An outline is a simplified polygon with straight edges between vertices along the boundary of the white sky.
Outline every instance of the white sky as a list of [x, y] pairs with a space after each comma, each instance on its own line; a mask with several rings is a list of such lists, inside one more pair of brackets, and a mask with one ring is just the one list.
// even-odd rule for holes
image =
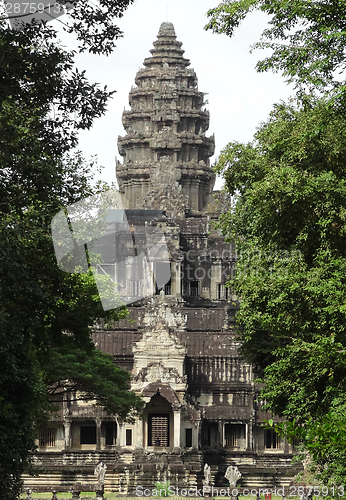
[[[210, 161], [214, 162], [221, 150], [230, 141], [250, 142], [257, 126], [267, 119], [273, 104], [281, 99], [285, 99], [294, 92], [285, 83], [282, 76], [269, 73], [257, 73], [254, 68], [257, 60], [265, 56], [264, 50], [249, 54], [249, 46], [256, 41], [266, 25], [267, 18], [264, 14], [255, 13], [245, 20], [232, 39], [224, 35], [218, 35], [202, 30], [208, 20], [205, 12], [218, 4], [218, 0], [137, 0], [128, 9], [123, 17], [117, 21], [124, 34], [112, 55], [107, 57], [82, 54], [77, 57], [77, 68], [87, 70], [87, 75], [90, 81], [97, 82], [117, 92], [109, 103], [107, 115], [95, 121], [92, 129], [81, 134], [79, 147], [86, 157], [96, 154], [104, 170], [98, 177], [110, 182], [115, 181], [115, 155], [122, 162], [117, 147], [117, 136], [125, 134], [121, 121], [121, 116], [124, 108], [129, 109], [128, 95], [138, 69], [143, 66], [144, 59], [149, 56], [152, 43], [156, 38], [161, 22], [168, 21], [173, 22], [178, 40], [183, 42], [184, 56], [191, 60], [191, 66], [197, 74], [199, 91], [209, 93], [206, 97], [209, 102], [210, 120], [209, 135], [215, 132], [216, 154]], [[70, 46], [70, 41], [64, 37], [65, 44]], [[216, 187], [221, 187], [218, 181]]]

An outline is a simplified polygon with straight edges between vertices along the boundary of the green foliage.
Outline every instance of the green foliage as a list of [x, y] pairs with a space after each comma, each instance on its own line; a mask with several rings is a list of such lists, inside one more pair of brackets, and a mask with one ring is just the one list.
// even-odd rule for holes
[[[121, 18], [129, 5], [135, 0], [101, 0], [96, 4], [86, 4], [81, 0], [75, 0], [72, 2], [62, 0], [58, 3], [62, 6], [71, 3], [73, 4], [73, 8], [68, 11], [64, 20], [64, 31], [75, 35], [79, 43], [78, 51], [88, 51], [95, 54], [110, 54], [115, 47], [115, 41], [124, 35], [116, 24], [117, 18]], [[4, 7], [0, 4], [0, 22], [8, 18]], [[23, 23], [21, 31], [26, 31], [31, 28], [29, 24], [23, 24], [27, 21], [25, 15], [20, 17]]]
[[[346, 455], [345, 451], [346, 441], [346, 423], [345, 404], [343, 399], [335, 402], [334, 406], [325, 415], [315, 418], [309, 417], [303, 426], [297, 424], [295, 419], [281, 423], [274, 423], [273, 420], [265, 421], [266, 428], [273, 428], [279, 435], [283, 436], [291, 443], [296, 443], [298, 439], [304, 446], [314, 460], [310, 467], [315, 474], [316, 479], [323, 485], [335, 485], [343, 487], [345, 478], [345, 463]], [[337, 489], [341, 497], [342, 489]], [[302, 454], [300, 458], [306, 458]], [[330, 492], [330, 497], [334, 496]]]
[[227, 236], [236, 240], [239, 258], [237, 275], [230, 285], [242, 300], [238, 319], [244, 328], [240, 334], [243, 355], [254, 364], [265, 386], [260, 397], [266, 401], [266, 409], [287, 418], [285, 424], [277, 424], [271, 419], [267, 424], [290, 440], [299, 438], [312, 457], [319, 477], [324, 483], [343, 485], [346, 476], [345, 451], [346, 333], [345, 329], [346, 295], [346, 196], [345, 181], [346, 150], [345, 89], [346, 3], [342, 0], [279, 0], [227, 0], [208, 12], [210, 19], [206, 29], [232, 36], [235, 30], [249, 13], [258, 10], [269, 15], [269, 26], [252, 48], [271, 48], [271, 54], [257, 64], [257, 71], [280, 71], [298, 90], [296, 100], [275, 105], [268, 121], [260, 126], [252, 144], [231, 143], [222, 151], [216, 168], [225, 178], [227, 191], [234, 196], [236, 202], [233, 210], [221, 218], [220, 225]]
[[[319, 466], [324, 480], [340, 481], [346, 474], [342, 465], [344, 434], [340, 433], [345, 427], [346, 418], [343, 401], [346, 393], [346, 238], [345, 230], [346, 184], [346, 131], [344, 113], [335, 101], [309, 98], [305, 96], [299, 103], [276, 104], [268, 121], [260, 126], [253, 142], [248, 144], [230, 143], [220, 155], [217, 169], [225, 178], [227, 191], [237, 198], [234, 210], [221, 216], [220, 225], [227, 237], [236, 239], [238, 256], [237, 275], [230, 284], [241, 300], [240, 309], [237, 319], [244, 329], [239, 334], [242, 345], [241, 350], [246, 359], [254, 364], [264, 386], [260, 397], [267, 402], [266, 408], [294, 423], [294, 435], [300, 438]], [[289, 422], [280, 429], [290, 438]]]
[[[97, 350], [92, 341], [93, 326], [98, 319], [111, 323], [128, 315], [125, 309], [104, 312], [92, 274], [64, 273], [57, 266], [50, 227], [52, 219], [61, 209], [93, 194], [90, 184], [93, 162], [86, 162], [79, 153], [71, 152], [77, 142], [79, 129], [91, 127], [93, 120], [103, 113], [111, 93], [87, 81], [84, 74], [74, 69], [74, 55], [59, 47], [54, 29], [43, 25], [27, 25], [20, 31], [13, 31], [0, 21], [0, 299], [1, 306], [0, 323], [0, 500], [18, 499], [21, 487], [21, 475], [30, 468], [30, 452], [34, 450], [38, 427], [44, 420], [56, 401], [61, 400], [61, 392], [69, 392], [72, 398], [80, 394], [122, 418], [141, 410], [143, 401], [128, 389], [130, 375], [114, 365], [111, 358]], [[88, 8], [79, 2], [72, 15], [75, 20], [84, 11], [84, 22], [74, 28], [84, 47], [96, 52], [103, 50], [107, 54], [120, 32], [117, 27], [104, 24], [105, 31], [99, 37], [95, 34], [103, 18], [89, 29], [92, 17]], [[105, 9], [110, 6], [110, 19], [121, 12], [131, 2], [107, 2], [102, 3]]]
[[345, 80], [338, 76], [343, 72], [345, 63], [346, 27], [346, 3], [342, 0], [327, 0], [322, 2], [317, 0], [226, 0], [208, 12], [210, 20], [205, 29], [211, 29], [216, 33], [224, 33], [229, 36], [233, 35], [235, 30], [249, 13], [256, 10], [261, 11], [269, 15], [269, 28], [264, 30], [260, 40], [253, 45], [253, 49], [259, 48], [272, 49], [272, 54], [261, 61], [257, 65], [257, 71], [265, 71], [269, 69], [282, 72], [289, 82], [293, 82], [298, 86], [306, 86], [312, 90], [324, 90], [328, 88], [344, 92]]
[[156, 481], [155, 486], [157, 493], [157, 495], [155, 496], [161, 497], [165, 497], [170, 496], [169, 493], [170, 481], [168, 481], [163, 483], [157, 482]]

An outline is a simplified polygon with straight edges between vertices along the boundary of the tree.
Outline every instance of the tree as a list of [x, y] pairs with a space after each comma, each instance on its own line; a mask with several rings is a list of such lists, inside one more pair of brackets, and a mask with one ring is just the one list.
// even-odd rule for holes
[[[268, 121], [259, 128], [254, 143], [246, 144], [230, 143], [220, 156], [217, 168], [225, 177], [227, 190], [238, 198], [233, 211], [222, 216], [221, 223], [224, 232], [237, 240], [237, 274], [231, 285], [241, 300], [238, 321], [244, 328], [241, 334], [242, 352], [246, 359], [254, 364], [265, 385], [261, 397], [266, 400], [268, 409], [291, 420], [295, 418], [295, 425], [305, 429], [301, 435], [314, 457], [325, 451], [306, 439], [316, 436], [306, 432], [308, 422], [316, 429], [316, 422], [334, 418], [334, 413], [345, 418], [340, 406], [345, 397], [346, 385], [345, 368], [346, 324], [346, 249], [345, 241], [346, 199], [345, 168], [346, 160], [346, 126], [343, 112], [329, 102], [306, 100], [298, 107], [282, 103], [276, 106]], [[338, 440], [346, 443], [346, 433], [342, 437], [338, 427]]]
[[345, 400], [346, 383], [345, 372], [345, 287], [346, 283], [345, 226], [346, 208], [345, 173], [346, 157], [345, 82], [335, 74], [345, 67], [345, 32], [346, 8], [343, 1], [296, 0], [287, 2], [241, 0], [222, 4], [208, 12], [211, 19], [207, 28], [231, 35], [244, 17], [252, 10], [259, 9], [271, 15], [270, 28], [265, 30], [255, 48], [272, 48], [272, 55], [257, 64], [258, 71], [283, 71], [289, 82], [295, 82], [299, 94], [289, 102], [275, 105], [268, 121], [261, 124], [252, 142], [248, 144], [230, 143], [221, 153], [216, 168], [225, 178], [227, 191], [236, 198], [232, 212], [223, 215], [220, 224], [225, 234], [236, 240], [238, 256], [237, 275], [230, 284], [241, 300], [238, 321], [244, 327], [240, 332], [241, 350], [245, 358], [254, 365], [264, 384], [261, 396], [266, 402], [266, 408], [288, 420], [283, 424], [276, 424], [271, 420], [270, 425], [290, 439], [298, 436], [312, 456], [323, 484], [343, 485], [345, 478], [346, 411]]
[[[91, 337], [93, 324], [100, 319], [108, 323], [126, 316], [126, 310], [103, 311], [92, 274], [64, 273], [58, 268], [55, 257], [50, 226], [53, 217], [60, 210], [92, 194], [93, 190], [90, 186], [92, 164], [73, 151], [78, 139], [78, 130], [91, 127], [94, 119], [105, 111], [107, 100], [112, 93], [88, 82], [83, 74], [73, 68], [73, 55], [59, 47], [54, 29], [43, 25], [26, 25], [20, 30], [12, 30], [3, 21], [0, 25], [0, 262], [0, 301], [1, 305], [0, 326], [0, 476], [0, 498], [6, 500], [18, 498], [21, 488], [21, 474], [30, 467], [30, 452], [34, 450], [37, 427], [45, 417], [62, 390], [83, 391], [84, 397], [94, 400], [108, 411], [124, 418], [141, 410], [143, 404], [141, 399], [128, 390], [129, 374], [113, 364], [112, 359], [95, 348]], [[85, 45], [90, 42], [90, 50], [100, 52], [99, 39], [88, 38], [84, 28], [78, 25], [75, 29]], [[108, 52], [119, 32], [116, 28], [108, 30], [105, 25], [105, 52]], [[107, 2], [115, 12], [121, 12], [130, 2]], [[86, 13], [84, 22], [89, 23], [90, 19]], [[96, 257], [91, 255], [91, 265]]]
[[257, 10], [264, 12], [270, 16], [269, 27], [263, 31], [261, 38], [252, 48], [272, 48], [272, 54], [257, 63], [257, 71], [265, 71], [269, 70], [282, 71], [288, 82], [293, 83], [299, 88], [305, 87], [313, 91], [321, 91], [332, 90], [336, 93], [344, 92], [345, 80], [335, 76], [342, 74], [345, 67], [346, 23], [346, 7], [343, 0], [327, 0], [322, 2], [318, 0], [229, 0], [208, 11], [210, 20], [206, 27], [216, 33], [223, 33], [229, 36], [233, 36], [235, 30], [250, 12]]
[[64, 31], [74, 34], [79, 42], [79, 51], [88, 51], [95, 54], [110, 54], [115, 46], [115, 41], [124, 35], [116, 24], [117, 19], [122, 17], [128, 6], [134, 2], [134, 0], [100, 0], [95, 3], [86, 3], [79, 0], [63, 0], [55, 1], [55, 0], [45, 5], [43, 10], [47, 15], [41, 16], [40, 4], [36, 4], [36, 10], [32, 13], [31, 9], [35, 4], [29, 5], [27, 9], [18, 1], [16, 9], [13, 2], [8, 2], [0, 6], [0, 21], [8, 21], [16, 26], [21, 31], [27, 30], [29, 25], [33, 22], [41, 28], [45, 22], [54, 20], [64, 13], [68, 14], [67, 21], [64, 17]]

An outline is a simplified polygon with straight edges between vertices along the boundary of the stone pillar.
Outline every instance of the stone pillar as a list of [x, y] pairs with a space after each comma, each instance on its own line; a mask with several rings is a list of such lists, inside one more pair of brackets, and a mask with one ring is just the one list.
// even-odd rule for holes
[[221, 275], [222, 271], [221, 266], [221, 261], [216, 263], [211, 262], [211, 269], [210, 274], [211, 272], [210, 286], [211, 290], [210, 291], [210, 298], [213, 299], [217, 299], [217, 283], [221, 283]]
[[96, 418], [95, 420], [96, 426], [96, 450], [99, 451], [101, 450], [101, 426], [102, 422], [100, 418]]
[[194, 425], [192, 429], [192, 445], [193, 449], [198, 449], [198, 425]]
[[122, 447], [125, 446], [125, 426], [122, 424], [124, 423], [119, 423], [119, 432], [117, 436], [117, 444]]
[[175, 409], [177, 410], [173, 410], [174, 424], [174, 431], [173, 444], [174, 448], [180, 448], [181, 444], [181, 410], [179, 409]]
[[189, 198], [191, 210], [198, 211], [199, 209], [199, 181], [194, 179], [190, 181], [190, 200]]
[[82, 486], [81, 483], [77, 482], [73, 484], [72, 491], [72, 500], [78, 499], [80, 498], [80, 494], [82, 490]]
[[285, 454], [291, 453], [290, 452], [290, 448], [291, 448], [287, 440], [283, 438], [283, 446]]
[[104, 485], [97, 484], [96, 489], [96, 500], [103, 500], [104, 498]]
[[148, 264], [147, 269], [148, 269], [150, 274], [148, 276], [147, 280], [149, 288], [148, 291], [151, 294], [155, 294], [156, 290], [156, 286], [154, 270], [154, 262], [152, 261], [151, 260]]
[[121, 430], [122, 428], [118, 421], [116, 421], [116, 445], [119, 446], [120, 446], [121, 434]]
[[190, 207], [189, 196], [189, 180], [187, 179], [180, 179], [180, 183], [179, 184], [181, 185], [183, 194], [188, 197], [188, 208]]
[[134, 430], [135, 434], [134, 439], [134, 443], [136, 448], [143, 448], [143, 424], [144, 426], [143, 420], [139, 419], [138, 419], [135, 424]]
[[248, 450], [252, 450], [253, 448], [253, 420], [251, 419], [248, 423], [246, 429], [247, 427], [247, 448]]
[[141, 180], [137, 179], [136, 178], [133, 182], [133, 205], [135, 209], [140, 209], [141, 207], [142, 199], [141, 201], [141, 197], [142, 191], [141, 193], [142, 188], [141, 184]]
[[143, 296], [145, 296], [152, 293], [152, 285], [151, 287], [152, 277], [150, 276], [151, 270], [151, 266], [147, 264], [147, 259], [143, 257], [142, 264], [142, 277], [143, 275], [142, 282], [142, 290]]
[[[205, 205], [206, 194], [208, 190], [208, 186], [205, 181], [203, 177], [203, 180], [200, 181], [199, 188], [199, 210], [202, 211]], [[204, 162], [203, 163], [205, 166]]]
[[219, 420], [218, 423], [219, 443], [223, 448], [224, 444], [224, 431], [223, 433], [224, 428], [224, 424], [222, 420]]
[[179, 262], [174, 262], [171, 264], [172, 276], [172, 296], [181, 296], [181, 263]]
[[64, 429], [65, 445], [65, 449], [70, 449], [71, 447], [71, 421], [69, 421], [65, 420], [63, 426], [64, 424]]
[[125, 295], [129, 295], [130, 294], [129, 283], [130, 278], [131, 280], [130, 269], [130, 264], [129, 259], [126, 259], [125, 268], [125, 282], [126, 290]]
[[129, 188], [130, 193], [129, 194], [130, 206], [131, 208], [135, 208], [135, 206], [134, 201], [135, 203], [134, 189], [133, 182], [131, 182], [130, 189]]

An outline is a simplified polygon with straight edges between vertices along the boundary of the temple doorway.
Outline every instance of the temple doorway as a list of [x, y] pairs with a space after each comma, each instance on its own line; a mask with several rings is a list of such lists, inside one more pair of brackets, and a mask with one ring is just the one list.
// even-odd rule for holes
[[163, 447], [170, 447], [169, 438], [169, 414], [148, 414], [148, 446]]
[[173, 414], [170, 403], [158, 393], [152, 397], [145, 410], [145, 427], [146, 425], [145, 440], [146, 446], [158, 448], [167, 448], [173, 446]]

